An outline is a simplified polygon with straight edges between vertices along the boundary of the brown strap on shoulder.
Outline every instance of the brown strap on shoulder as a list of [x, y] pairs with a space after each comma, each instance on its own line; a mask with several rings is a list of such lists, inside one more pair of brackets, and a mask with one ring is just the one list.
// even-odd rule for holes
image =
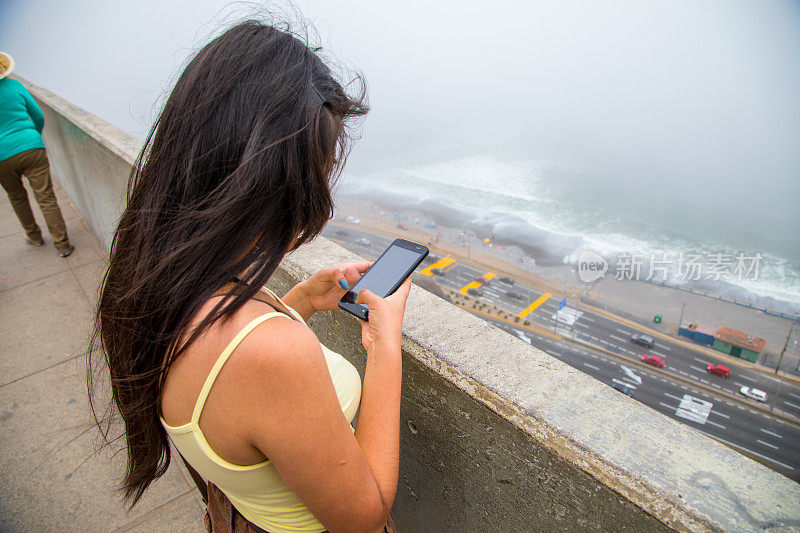
[[202, 477], [186, 460], [181, 453], [176, 451], [187, 469], [190, 475], [198, 490], [201, 494], [203, 502], [207, 504], [208, 502], [208, 490], [206, 481]]
[[[251, 299], [270, 305], [272, 307], [277, 311], [286, 315], [291, 319], [296, 320], [296, 318], [282, 301], [266, 294], [260, 290], [252, 296]], [[226, 284], [216, 292], [213, 296], [222, 296], [230, 294], [235, 294], [237, 290], [237, 284], [232, 282]]]

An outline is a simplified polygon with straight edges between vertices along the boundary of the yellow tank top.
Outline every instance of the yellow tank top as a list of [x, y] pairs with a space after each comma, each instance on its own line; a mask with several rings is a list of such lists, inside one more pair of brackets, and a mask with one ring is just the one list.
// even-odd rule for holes
[[[256, 327], [268, 319], [279, 317], [288, 318], [283, 313], [271, 312], [254, 319], [238, 333], [221, 354], [206, 379], [196, 402], [190, 422], [178, 427], [170, 426], [161, 417], [161, 422], [174, 445], [188, 462], [207, 480], [218, 486], [242, 515], [252, 523], [272, 533], [323, 532], [325, 528], [283, 481], [269, 460], [257, 464], [244, 466], [232, 464], [215, 453], [206, 440], [199, 426], [199, 420], [204, 404], [218, 374], [232, 353], [244, 338]], [[341, 356], [321, 345], [340, 405], [348, 421], [352, 423], [359, 405], [361, 392], [360, 376], [354, 366]], [[288, 309], [296, 319], [304, 323], [302, 317], [270, 291], [272, 295]]]

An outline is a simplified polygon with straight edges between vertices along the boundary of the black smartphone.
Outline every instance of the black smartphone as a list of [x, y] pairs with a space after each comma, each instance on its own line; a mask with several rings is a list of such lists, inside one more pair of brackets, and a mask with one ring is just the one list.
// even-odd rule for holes
[[405, 280], [425, 258], [429, 252], [428, 247], [403, 239], [396, 239], [382, 254], [343, 297], [338, 304], [340, 308], [354, 315], [364, 321], [368, 320], [368, 309], [366, 305], [354, 303], [360, 291], [366, 289], [383, 298], [393, 294]]

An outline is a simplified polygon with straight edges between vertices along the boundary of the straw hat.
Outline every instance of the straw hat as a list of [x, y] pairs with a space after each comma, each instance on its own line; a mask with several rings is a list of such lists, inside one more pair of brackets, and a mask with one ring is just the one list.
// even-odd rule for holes
[[4, 78], [12, 72], [14, 68], [15, 64], [13, 57], [7, 53], [3, 52], [0, 52], [0, 79]]

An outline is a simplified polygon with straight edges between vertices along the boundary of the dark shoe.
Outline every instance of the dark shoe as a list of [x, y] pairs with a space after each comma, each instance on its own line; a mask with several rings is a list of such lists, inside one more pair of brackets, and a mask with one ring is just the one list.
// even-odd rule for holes
[[42, 238], [39, 238], [39, 240], [29, 239], [31, 238], [26, 237], [26, 243], [32, 245], [38, 246], [42, 246], [45, 244]]
[[68, 256], [74, 251], [74, 246], [70, 244], [69, 243], [68, 248], [67, 248], [62, 251], [59, 251], [59, 256], [63, 258], [67, 257]]

